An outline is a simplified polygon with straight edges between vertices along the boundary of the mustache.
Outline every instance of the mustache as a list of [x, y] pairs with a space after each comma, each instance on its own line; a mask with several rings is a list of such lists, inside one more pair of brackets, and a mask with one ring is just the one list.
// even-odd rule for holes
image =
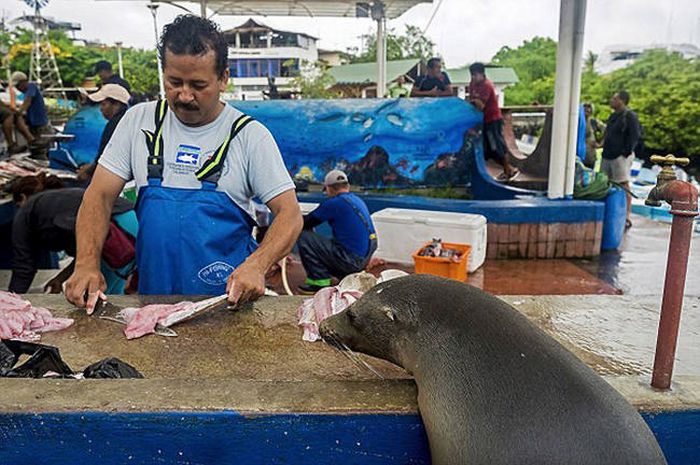
[[195, 111], [199, 109], [198, 105], [191, 103], [185, 103], [177, 102], [176, 101], [175, 106], [177, 109], [181, 109], [189, 111]]

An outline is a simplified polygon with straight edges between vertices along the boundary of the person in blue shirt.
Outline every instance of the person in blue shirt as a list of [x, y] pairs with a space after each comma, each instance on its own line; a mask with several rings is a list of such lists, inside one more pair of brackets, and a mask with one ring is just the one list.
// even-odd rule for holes
[[18, 71], [11, 74], [11, 79], [12, 83], [18, 90], [24, 94], [24, 99], [17, 111], [18, 115], [23, 115], [30, 132], [35, 139], [30, 142], [30, 146], [38, 144], [42, 134], [46, 134], [51, 133], [48, 116], [43, 96], [37, 84], [29, 81], [25, 73]]
[[[341, 279], [349, 274], [363, 271], [377, 247], [376, 231], [366, 205], [358, 196], [350, 192], [350, 185], [346, 174], [338, 170], [332, 170], [325, 176], [324, 187], [325, 193], [329, 198], [309, 214], [304, 216], [304, 229], [297, 243], [302, 262], [307, 274], [306, 284], [300, 287], [301, 293], [312, 294], [325, 287], [330, 286], [332, 276]], [[330, 223], [334, 238], [328, 238], [314, 232], [313, 228], [325, 222]]]
[[37, 84], [28, 80], [27, 75], [19, 71], [12, 74], [11, 79], [15, 87], [24, 94], [24, 99], [19, 109], [19, 112], [26, 115], [26, 120], [31, 131], [34, 132], [37, 128], [41, 128], [45, 126], [49, 123], [43, 96]]

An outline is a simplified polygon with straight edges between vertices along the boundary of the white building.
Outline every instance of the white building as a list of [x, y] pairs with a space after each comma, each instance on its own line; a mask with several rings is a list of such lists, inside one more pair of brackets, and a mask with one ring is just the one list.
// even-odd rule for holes
[[275, 79], [275, 84], [279, 90], [289, 90], [290, 81], [299, 68], [301, 60], [314, 62], [318, 60], [317, 38], [301, 33], [277, 30], [250, 19], [243, 24], [225, 32], [229, 45], [228, 59], [233, 89], [233, 98], [243, 100], [263, 100], [263, 91], [268, 90], [268, 77]]
[[683, 57], [687, 59], [700, 57], [700, 48], [691, 44], [662, 44], [640, 45], [620, 44], [606, 47], [601, 53], [595, 63], [595, 71], [600, 74], [606, 74], [626, 67], [632, 64], [641, 55], [646, 51], [657, 50], [665, 50], [669, 52], [673, 52], [680, 53]]

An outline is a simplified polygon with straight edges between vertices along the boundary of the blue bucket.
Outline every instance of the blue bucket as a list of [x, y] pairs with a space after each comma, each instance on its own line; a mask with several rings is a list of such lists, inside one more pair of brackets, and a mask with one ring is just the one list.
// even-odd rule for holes
[[603, 250], [613, 250], [618, 248], [621, 244], [625, 229], [627, 202], [626, 194], [623, 189], [616, 187], [611, 187], [605, 200], [605, 209], [601, 248]]

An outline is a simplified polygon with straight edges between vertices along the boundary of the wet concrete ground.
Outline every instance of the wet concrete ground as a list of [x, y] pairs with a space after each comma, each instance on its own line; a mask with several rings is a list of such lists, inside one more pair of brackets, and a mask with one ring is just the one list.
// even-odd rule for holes
[[[625, 235], [622, 246], [619, 251], [611, 251], [605, 252], [595, 260], [579, 260], [572, 262], [590, 274], [618, 289], [625, 295], [662, 295], [663, 289], [671, 225], [655, 221], [642, 216], [632, 214], [632, 220], [634, 225]], [[688, 263], [688, 275], [686, 280], [685, 295], [700, 295], [700, 234], [694, 233], [691, 245], [691, 250]]]
[[[579, 260], [487, 260], [482, 267], [468, 277], [468, 283], [497, 295], [586, 295], [593, 294], [662, 295], [670, 230], [670, 225], [653, 221], [638, 215], [633, 215], [633, 227], [627, 233], [619, 250], [605, 252], [595, 259]], [[689, 259], [686, 295], [700, 295], [700, 234], [695, 234]], [[305, 274], [298, 259], [289, 265], [288, 272], [290, 284], [294, 290], [304, 282]], [[377, 274], [386, 268], [398, 268], [413, 273], [413, 267], [388, 263], [370, 268], [371, 272]], [[269, 281], [278, 292], [284, 292], [278, 275]]]

